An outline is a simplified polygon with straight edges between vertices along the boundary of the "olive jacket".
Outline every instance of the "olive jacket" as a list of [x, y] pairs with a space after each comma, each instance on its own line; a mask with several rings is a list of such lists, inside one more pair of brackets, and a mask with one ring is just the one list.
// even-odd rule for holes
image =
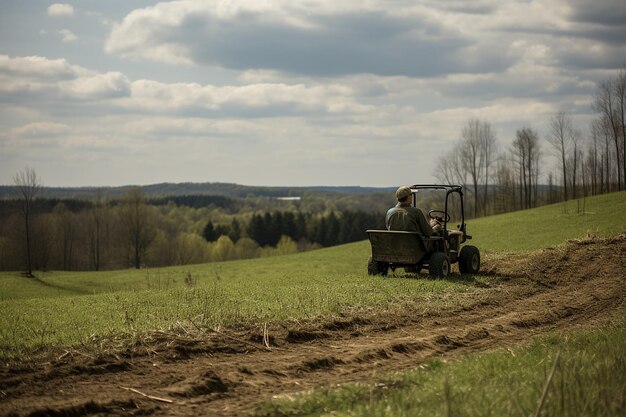
[[388, 230], [418, 232], [428, 237], [429, 237], [433, 234], [433, 230], [427, 221], [424, 215], [420, 209], [412, 206], [408, 203], [398, 203], [396, 206], [388, 210], [386, 217], [386, 226]]

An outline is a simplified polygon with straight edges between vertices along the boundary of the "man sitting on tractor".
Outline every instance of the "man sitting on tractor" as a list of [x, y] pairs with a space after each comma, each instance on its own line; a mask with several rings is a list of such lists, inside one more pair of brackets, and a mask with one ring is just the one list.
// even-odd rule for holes
[[432, 219], [429, 225], [424, 215], [420, 209], [412, 206], [412, 192], [410, 188], [406, 186], [400, 186], [396, 192], [396, 196], [398, 203], [396, 206], [388, 210], [386, 217], [386, 226], [388, 230], [393, 230], [414, 232], [418, 232], [428, 237], [441, 230], [441, 225], [436, 219]]

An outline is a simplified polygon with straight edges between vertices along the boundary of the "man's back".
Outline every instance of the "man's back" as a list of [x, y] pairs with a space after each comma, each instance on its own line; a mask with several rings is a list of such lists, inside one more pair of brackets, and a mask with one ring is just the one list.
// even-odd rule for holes
[[386, 226], [388, 230], [393, 230], [415, 232], [421, 233], [429, 237], [433, 232], [420, 209], [411, 206], [407, 204], [398, 203], [396, 206], [388, 210], [386, 218]]

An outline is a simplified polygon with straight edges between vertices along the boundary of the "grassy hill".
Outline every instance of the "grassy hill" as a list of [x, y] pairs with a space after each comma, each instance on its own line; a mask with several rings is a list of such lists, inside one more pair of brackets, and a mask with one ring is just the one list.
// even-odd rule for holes
[[468, 234], [473, 235], [472, 244], [478, 246], [483, 252], [522, 251], [534, 250], [560, 244], [566, 240], [584, 236], [588, 234], [596, 234], [600, 236], [609, 236], [618, 234], [626, 230], [626, 191], [544, 206], [539, 208], [509, 213], [472, 220], [468, 222]]
[[[77, 344], [94, 335], [128, 334], [166, 328], [180, 320], [193, 318], [208, 326], [246, 322], [261, 322], [335, 315], [356, 309], [389, 309], [426, 303], [432, 295], [469, 293], [493, 278], [454, 276], [447, 280], [418, 279], [404, 280], [384, 279], [366, 276], [366, 262], [370, 251], [368, 241], [288, 256], [168, 268], [98, 272], [55, 272], [37, 273], [38, 279], [26, 279], [15, 273], [0, 273], [0, 357], [11, 357], [40, 346]], [[577, 201], [469, 221], [468, 230], [475, 238], [471, 241], [485, 254], [506, 251], [527, 251], [558, 244], [569, 238], [581, 237], [589, 233], [612, 235], [626, 230], [626, 191], [586, 199], [584, 214], [578, 212], [579, 205]]]

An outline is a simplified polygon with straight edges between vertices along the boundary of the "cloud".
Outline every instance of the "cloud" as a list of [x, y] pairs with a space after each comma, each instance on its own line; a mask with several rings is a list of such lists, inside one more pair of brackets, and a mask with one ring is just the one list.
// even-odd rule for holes
[[19, 78], [37, 79], [41, 78], [45, 78], [50, 81], [58, 81], [74, 78], [87, 71], [79, 67], [71, 65], [64, 59], [50, 59], [38, 56], [11, 57], [7, 55], [0, 55], [0, 75], [10, 75]]
[[626, 3], [621, 0], [605, 0], [601, 1], [593, 0], [568, 0], [569, 12], [573, 20], [579, 22], [614, 26], [623, 28], [626, 21]]
[[604, 69], [619, 69], [626, 63], [622, 57], [626, 54], [626, 46], [623, 41], [626, 37], [626, 3], [620, 0], [610, 0], [599, 2], [592, 0], [537, 0], [530, 2], [516, 2], [504, 3], [490, 19], [489, 28], [500, 36], [506, 38], [516, 37], [512, 44], [523, 43], [530, 48], [544, 48], [545, 52], [542, 64], [560, 70], [564, 68], [569, 70]]
[[47, 9], [48, 16], [52, 16], [56, 17], [61, 16], [73, 16], [75, 12], [73, 6], [69, 4], [64, 4], [57, 3], [50, 5]]
[[566, 68], [589, 69], [614, 69], [623, 68], [626, 64], [626, 43], [620, 45], [602, 44], [573, 38], [575, 39], [566, 39], [561, 42], [564, 48], [555, 51], [555, 57], [557, 57], [559, 66]]
[[0, 101], [18, 103], [29, 103], [35, 107], [42, 106], [50, 109], [50, 102], [64, 102], [68, 105], [73, 101], [107, 102], [107, 112], [116, 107], [118, 112], [166, 114], [213, 117], [272, 117], [293, 115], [344, 114], [358, 114], [371, 111], [371, 106], [358, 102], [359, 89], [339, 83], [296, 83], [264, 82], [241, 85], [204, 85], [196, 83], [164, 83], [152, 80], [130, 80], [121, 72], [101, 73], [70, 64], [64, 59], [51, 60], [41, 57], [11, 57], [0, 54], [0, 92], [4, 94]]
[[167, 3], [133, 11], [113, 27], [104, 49], [109, 53], [132, 59], [145, 59], [173, 64], [193, 64], [210, 65], [239, 70], [268, 70], [317, 76], [340, 76], [348, 74], [368, 73], [382, 75], [432, 76], [444, 73], [479, 72], [488, 68], [505, 69], [510, 63], [506, 55], [490, 49], [476, 47], [476, 40], [440, 20], [432, 19], [432, 12], [401, 5], [389, 10], [385, 3], [371, 2], [365, 7], [356, 11], [341, 1], [336, 7], [325, 1], [312, 2], [307, 8], [285, 1], [264, 2], [216, 3], [190, 0]]
[[[297, 151], [305, 144], [311, 153], [315, 149], [334, 149], [334, 155], [346, 162], [358, 151], [365, 159], [374, 161], [376, 153], [387, 158], [407, 145], [410, 152], [423, 152], [418, 144], [437, 143], [439, 148], [455, 140], [466, 120], [473, 117], [492, 122], [496, 128], [509, 133], [522, 124], [536, 125], [557, 109], [559, 104], [542, 90], [552, 88], [552, 83], [564, 90], [578, 84], [574, 76], [562, 85], [557, 73], [551, 73], [542, 84], [532, 84], [532, 78], [545, 77], [547, 69], [533, 67], [545, 52], [520, 45], [527, 53], [526, 62], [529, 67], [513, 67], [503, 78], [496, 74], [463, 74], [427, 80], [405, 77], [384, 77], [372, 75], [349, 76], [339, 79], [290, 83], [274, 81], [272, 73], [258, 75], [266, 81], [240, 85], [217, 85], [193, 83], [165, 83], [147, 79], [131, 81], [120, 72], [98, 72], [70, 64], [64, 60], [50, 60], [40, 57], [0, 57], [0, 88], [6, 90], [0, 96], [16, 105], [39, 110], [42, 118], [54, 120], [57, 126], [34, 123], [15, 127], [11, 133], [17, 137], [35, 137], [38, 132], [63, 133], [61, 140], [49, 142], [74, 147], [86, 146], [96, 150], [113, 137], [130, 141], [126, 146], [141, 152], [142, 147], [168, 148], [175, 141], [200, 141], [199, 149], [207, 150], [215, 141], [232, 140], [232, 145], [221, 144], [225, 156], [240, 146], [257, 146], [255, 155], [278, 155], [298, 161]], [[68, 123], [82, 125], [82, 130], [68, 135], [63, 132]], [[314, 159], [319, 162], [325, 158], [316, 150]], [[579, 93], [590, 85], [578, 85]], [[502, 98], [508, 93], [516, 99]]]
[[[181, 65], [215, 66], [240, 71], [250, 78], [277, 77], [342, 77], [359, 74], [432, 78], [456, 74], [506, 73], [527, 58], [527, 53], [516, 45], [523, 44], [534, 50], [545, 49], [543, 67], [549, 59], [553, 68], [562, 65], [573, 68], [619, 68], [624, 51], [626, 4], [619, 0], [609, 0], [601, 5], [592, 0], [536, 0], [528, 2], [483, 0], [470, 3], [457, 0], [415, 2], [398, 0], [390, 8], [387, 2], [369, 0], [356, 9], [347, 1], [314, 0], [305, 5], [285, 0], [270, 0], [263, 2], [209, 2], [198, 0], [182, 0], [134, 10], [121, 21], [114, 24], [105, 45], [106, 52], [125, 58]], [[580, 50], [592, 51], [587, 60]]]
[[22, 102], [31, 102], [33, 106], [48, 106], [50, 101], [77, 100], [99, 100], [120, 97], [130, 94], [130, 82], [125, 75], [119, 72], [98, 73], [76, 65], [71, 65], [64, 59], [49, 59], [37, 56], [21, 57], [11, 57], [0, 54], [0, 101], [17, 103]]
[[71, 30], [67, 29], [62, 29], [57, 32], [61, 35], [63, 42], [68, 43], [76, 41], [78, 38]]
[[498, 1], [490, 0], [473, 0], [469, 2], [466, 0], [423, 0], [422, 3], [427, 4], [431, 7], [443, 11], [447, 13], [452, 12], [456, 12], [473, 15], [484, 15], [493, 13], [497, 9]]
[[130, 82], [126, 76], [119, 72], [105, 72], [81, 77], [65, 83], [62, 83], [60, 87], [63, 94], [73, 97], [92, 99], [104, 99], [124, 97], [130, 95]]
[[196, 115], [201, 114], [211, 117], [230, 115], [257, 117], [270, 117], [300, 114], [335, 113], [357, 113], [366, 111], [368, 107], [360, 104], [354, 100], [352, 88], [337, 84], [314, 85], [275, 83], [260, 83], [238, 86], [221, 86], [177, 83], [167, 84], [149, 80], [139, 80], [132, 83], [132, 94], [119, 104], [131, 110], [141, 109], [157, 113], [170, 113]]

